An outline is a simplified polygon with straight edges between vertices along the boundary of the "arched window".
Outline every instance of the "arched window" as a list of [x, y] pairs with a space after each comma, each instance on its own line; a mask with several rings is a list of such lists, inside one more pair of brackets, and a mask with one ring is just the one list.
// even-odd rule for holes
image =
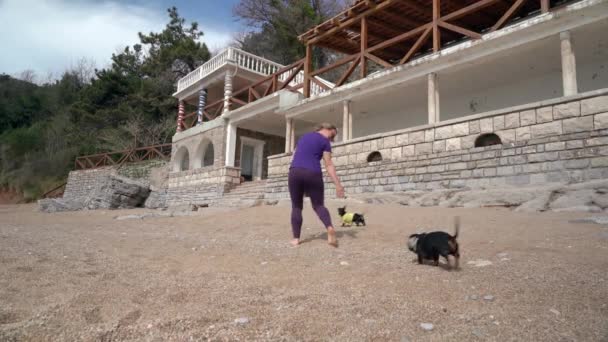
[[189, 157], [189, 153], [186, 147], [182, 146], [178, 150], [175, 155], [173, 167], [173, 172], [185, 171], [189, 169], [190, 165]]
[[193, 168], [195, 169], [204, 167], [213, 166], [215, 161], [214, 148], [213, 143], [205, 137], [198, 147], [196, 151], [193, 163]]
[[502, 144], [501, 140], [499, 136], [493, 133], [489, 133], [487, 134], [483, 134], [478, 137], [475, 141], [475, 147], [481, 147], [495, 145], [500, 145]]
[[209, 166], [213, 166], [215, 158], [214, 157], [214, 147], [213, 145], [210, 141], [206, 148], [203, 157], [203, 167]]
[[370, 153], [367, 158], [367, 162], [369, 163], [374, 162], [378, 162], [383, 160], [381, 153], [377, 151], [373, 151], [375, 152]]

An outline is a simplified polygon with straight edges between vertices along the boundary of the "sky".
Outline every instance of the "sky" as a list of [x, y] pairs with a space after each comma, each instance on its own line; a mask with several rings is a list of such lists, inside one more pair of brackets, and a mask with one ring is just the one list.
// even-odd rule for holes
[[202, 39], [212, 51], [225, 47], [232, 39], [235, 33], [245, 30], [244, 24], [236, 20], [232, 15], [232, 9], [238, 0], [49, 0], [0, 0], [0, 74], [18, 75], [25, 70], [34, 70], [39, 81], [51, 73], [57, 75], [74, 65], [83, 57], [95, 62], [97, 69], [109, 65], [112, 53], [139, 42], [137, 32], [161, 31], [169, 20], [165, 9], [176, 5], [181, 16], [188, 21], [197, 21], [204, 34]]

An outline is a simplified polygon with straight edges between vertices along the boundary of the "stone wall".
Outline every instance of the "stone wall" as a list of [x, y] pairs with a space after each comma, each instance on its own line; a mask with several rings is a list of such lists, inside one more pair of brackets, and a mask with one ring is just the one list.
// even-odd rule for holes
[[168, 165], [167, 161], [161, 160], [151, 160], [138, 163], [128, 163], [124, 164], [121, 168], [117, 170], [118, 175], [132, 179], [137, 180], [143, 184], [150, 185], [153, 183], [151, 180], [157, 169], [163, 169]]
[[222, 197], [225, 192], [233, 188], [240, 183], [240, 170], [237, 168], [221, 167], [207, 167], [201, 169], [170, 173], [169, 176], [166, 200], [167, 205], [172, 206], [190, 204], [195, 204], [199, 205], [206, 204], [215, 199]]
[[184, 147], [188, 152], [190, 168], [190, 170], [201, 164], [205, 151], [206, 144], [210, 142], [213, 144], [214, 158], [214, 167], [219, 167], [224, 165], [225, 155], [225, 151], [224, 147], [225, 143], [226, 130], [224, 125], [220, 125], [214, 124], [213, 128], [195, 134], [189, 132], [197, 129], [193, 128], [180, 134], [184, 135], [186, 132], [193, 135], [183, 137], [178, 140], [174, 140], [172, 148], [172, 155], [171, 159], [172, 171], [177, 171], [176, 164], [180, 164], [176, 157]]
[[[514, 109], [479, 115], [377, 136], [368, 137], [337, 145], [333, 149], [335, 166], [348, 193], [356, 193], [468, 187], [477, 188], [515, 186], [561, 182], [577, 182], [608, 177], [608, 97], [605, 91], [588, 95], [543, 102]], [[269, 175], [266, 199], [287, 198], [287, 174], [291, 155], [281, 155], [269, 158]], [[476, 138], [485, 133], [495, 133], [502, 139], [502, 145], [474, 148]], [[368, 163], [366, 158], [375, 151], [381, 152], [383, 161]], [[328, 194], [334, 193], [333, 186], [326, 178]]]
[[62, 198], [69, 199], [79, 199], [87, 196], [95, 189], [108, 181], [110, 176], [116, 174], [116, 170], [110, 166], [106, 168], [102, 168], [89, 170], [81, 170], [71, 171], [69, 174], [68, 179], [64, 193]]
[[241, 137], [246, 137], [263, 141], [265, 142], [263, 154], [262, 177], [264, 180], [268, 174], [268, 157], [284, 152], [285, 146], [285, 139], [286, 138], [252, 131], [239, 128], [237, 130], [237, 136], [235, 156], [235, 166], [240, 167]]

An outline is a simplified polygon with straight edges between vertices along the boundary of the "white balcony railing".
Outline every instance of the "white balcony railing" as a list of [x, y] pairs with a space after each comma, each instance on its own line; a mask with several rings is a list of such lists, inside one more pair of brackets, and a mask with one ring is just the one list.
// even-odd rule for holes
[[[177, 88], [178, 93], [198, 82], [225, 65], [231, 63], [249, 71], [257, 73], [263, 76], [269, 76], [275, 73], [285, 66], [271, 61], [236, 48], [231, 47], [224, 50], [196, 69], [178, 81]], [[304, 78], [304, 74], [301, 70], [298, 75], [289, 83], [292, 87], [303, 83]], [[311, 83], [311, 90], [312, 95], [319, 94], [325, 90], [315, 83]], [[333, 84], [318, 77], [317, 79], [333, 89]], [[279, 76], [280, 81], [286, 80], [290, 75], [285, 73]]]

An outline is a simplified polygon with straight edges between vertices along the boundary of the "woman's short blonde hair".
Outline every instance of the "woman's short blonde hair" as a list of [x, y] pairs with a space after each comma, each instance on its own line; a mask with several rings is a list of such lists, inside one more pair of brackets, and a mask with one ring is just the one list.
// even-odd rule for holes
[[315, 130], [318, 131], [323, 130], [321, 129], [334, 130], [337, 132], [337, 130], [336, 126], [330, 123], [324, 122], [325, 123], [321, 123], [315, 126]]

